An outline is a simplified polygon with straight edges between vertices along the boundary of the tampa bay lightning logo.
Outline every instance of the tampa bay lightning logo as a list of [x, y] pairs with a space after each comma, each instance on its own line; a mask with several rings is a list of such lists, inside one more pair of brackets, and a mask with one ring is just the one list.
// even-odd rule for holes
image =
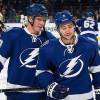
[[34, 68], [36, 67], [36, 64], [39, 52], [39, 48], [29, 48], [27, 49], [26, 49], [21, 53], [19, 58], [22, 65], [21, 64], [20, 69], [21, 67]]
[[71, 59], [66, 60], [60, 64], [59, 68], [60, 72], [60, 76], [63, 77], [69, 78], [74, 77], [80, 74], [83, 68], [84, 63], [83, 62], [80, 58], [82, 56], [80, 55], [76, 57]]

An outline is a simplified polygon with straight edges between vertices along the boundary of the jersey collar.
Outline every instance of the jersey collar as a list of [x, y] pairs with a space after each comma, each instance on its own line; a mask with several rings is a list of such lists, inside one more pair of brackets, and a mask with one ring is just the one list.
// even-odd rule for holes
[[41, 35], [41, 31], [38, 35], [32, 34], [31, 31], [30, 33], [26, 27], [24, 29], [26, 33], [32, 36], [36, 37]]

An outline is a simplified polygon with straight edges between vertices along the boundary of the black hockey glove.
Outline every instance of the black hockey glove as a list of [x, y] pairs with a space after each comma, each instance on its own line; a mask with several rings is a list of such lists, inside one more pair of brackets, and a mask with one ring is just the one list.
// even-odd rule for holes
[[47, 96], [58, 100], [59, 99], [64, 99], [68, 94], [69, 88], [67, 88], [63, 85], [61, 85], [55, 82], [54, 82], [48, 86], [47, 91]]
[[100, 89], [96, 89], [95, 92], [95, 98], [96, 100], [100, 100]]

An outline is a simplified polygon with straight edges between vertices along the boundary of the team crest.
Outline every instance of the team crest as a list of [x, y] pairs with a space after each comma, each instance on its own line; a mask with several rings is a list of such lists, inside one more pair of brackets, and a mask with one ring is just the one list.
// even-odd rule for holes
[[60, 64], [59, 68], [60, 72], [60, 76], [63, 77], [69, 78], [74, 77], [80, 74], [83, 68], [84, 63], [83, 62], [80, 58], [82, 56], [80, 55], [76, 57], [71, 59], [66, 60]]
[[39, 48], [30, 48], [26, 49], [21, 53], [19, 58], [22, 65], [21, 64], [20, 68], [23, 67], [31, 68], [35, 68], [36, 66], [37, 61], [39, 52]]

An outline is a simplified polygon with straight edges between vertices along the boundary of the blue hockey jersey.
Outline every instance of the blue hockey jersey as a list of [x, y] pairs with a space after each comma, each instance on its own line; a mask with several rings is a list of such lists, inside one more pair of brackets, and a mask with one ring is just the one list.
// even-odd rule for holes
[[[93, 96], [92, 89], [92, 84], [93, 84], [95, 88], [99, 86], [100, 88], [100, 57], [98, 53], [98, 49], [96, 44], [81, 36], [77, 37], [74, 45], [65, 45], [60, 39], [56, 39], [45, 42], [45, 43], [40, 49], [39, 58], [38, 63], [36, 69], [36, 74], [40, 83], [41, 87], [46, 88], [47, 88], [47, 86], [53, 82], [56, 82], [61, 84], [64, 85], [69, 88], [69, 95], [63, 100], [92, 100]], [[93, 81], [91, 81], [90, 74], [91, 73], [92, 73], [93, 79]], [[50, 100], [52, 100], [51, 98]]]
[[97, 21], [89, 17], [88, 18], [84, 18], [77, 20], [76, 25], [77, 23], [77, 28], [78, 26], [81, 33], [80, 34], [86, 37], [90, 37], [91, 41], [92, 39], [97, 40], [96, 37], [98, 34], [98, 25]]
[[10, 59], [8, 69], [8, 76], [7, 80], [10, 86], [12, 86], [12, 88], [18, 86], [37, 86], [38, 84], [35, 75], [35, 71], [38, 55], [40, 45], [44, 43], [45, 41], [49, 39], [54, 38], [52, 34], [51, 33], [41, 32], [41, 34], [39, 36], [33, 35], [25, 28], [26, 29], [18, 28], [14, 28], [8, 31], [3, 33], [0, 38], [0, 71], [3, 67], [3, 66], [8, 58], [10, 57]]
[[80, 27], [80, 31], [82, 32], [83, 31], [98, 31], [98, 25], [97, 21], [91, 18], [84, 18], [77, 20], [77, 21], [76, 25], [77, 23], [78, 27]]

